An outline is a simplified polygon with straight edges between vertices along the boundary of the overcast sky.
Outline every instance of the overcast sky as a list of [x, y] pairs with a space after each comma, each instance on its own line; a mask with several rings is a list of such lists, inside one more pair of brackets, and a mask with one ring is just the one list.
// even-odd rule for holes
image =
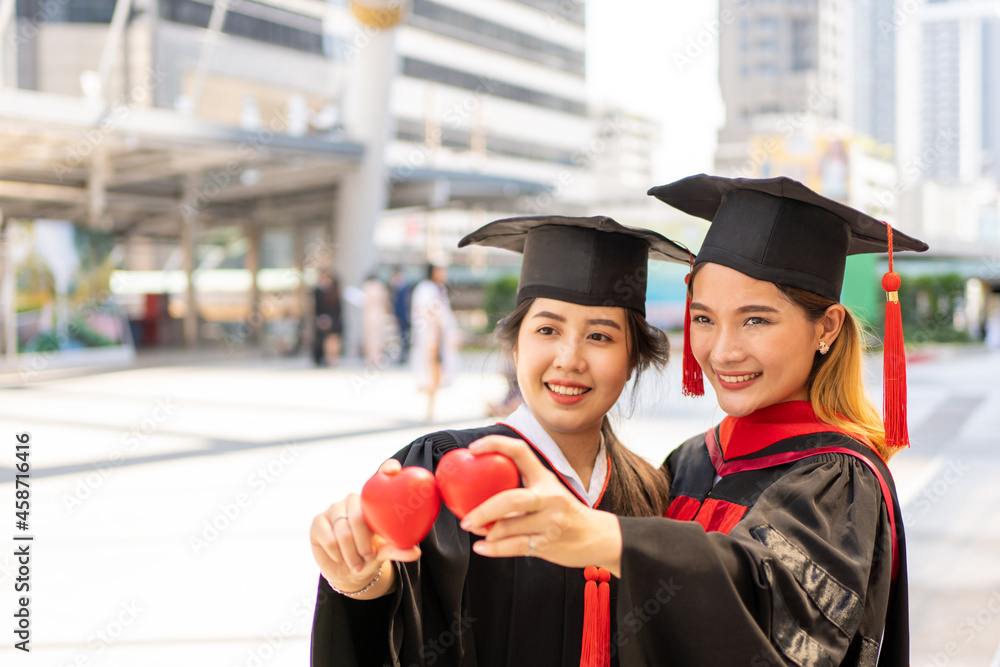
[[663, 145], [657, 153], [657, 177], [664, 182], [701, 172], [712, 172], [716, 133], [725, 118], [718, 85], [718, 8], [716, 2], [666, 0], [587, 0], [588, 75], [592, 101], [612, 103], [657, 119], [663, 124]]

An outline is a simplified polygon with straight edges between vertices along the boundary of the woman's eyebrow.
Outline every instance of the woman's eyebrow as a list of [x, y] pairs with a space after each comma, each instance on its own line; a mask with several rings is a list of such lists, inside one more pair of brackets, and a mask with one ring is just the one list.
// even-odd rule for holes
[[756, 312], [779, 313], [780, 311], [773, 306], [752, 304], [751, 305], [741, 306], [736, 312], [741, 314], [751, 312]]
[[[567, 321], [565, 317], [548, 311], [539, 311], [532, 316], [532, 319], [537, 318], [551, 319], [555, 321], [564, 323]], [[607, 319], [598, 319], [589, 319], [587, 323], [591, 325], [599, 325], [611, 327], [621, 331], [622, 329], [620, 325], [613, 320]]]
[[[779, 309], [772, 306], [759, 304], [751, 304], [740, 307], [735, 311], [739, 314], [743, 314], [751, 312], [780, 313]], [[711, 311], [709, 307], [699, 302], [692, 302], [690, 305], [690, 310]]]

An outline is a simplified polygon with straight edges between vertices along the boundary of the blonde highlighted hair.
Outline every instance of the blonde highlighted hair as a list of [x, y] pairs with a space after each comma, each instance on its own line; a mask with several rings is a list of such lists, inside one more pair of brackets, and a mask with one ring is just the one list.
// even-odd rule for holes
[[[838, 428], [864, 437], [886, 462], [899, 450], [886, 446], [884, 424], [877, 410], [868, 396], [864, 383], [863, 329], [845, 307], [845, 319], [839, 335], [826, 355], [816, 354], [811, 372], [807, 381], [808, 394], [814, 410], [820, 420]], [[814, 322], [822, 318], [828, 308], [837, 302], [802, 289], [776, 285], [789, 300], [804, 310], [807, 318]]]

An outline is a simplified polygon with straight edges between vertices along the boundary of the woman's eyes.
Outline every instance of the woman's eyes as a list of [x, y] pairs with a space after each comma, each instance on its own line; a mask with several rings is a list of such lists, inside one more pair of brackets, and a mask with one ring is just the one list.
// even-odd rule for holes
[[[606, 342], [614, 340], [606, 334], [599, 332], [594, 332], [587, 335], [588, 339], [600, 342]], [[542, 326], [536, 329], [536, 333], [537, 333], [543, 336], [551, 336], [556, 335], [559, 333], [553, 326]]]
[[[770, 321], [765, 318], [755, 316], [748, 318], [745, 322], [746, 325], [756, 326], [770, 324]], [[712, 321], [707, 316], [701, 315], [696, 315], [692, 317], [692, 323], [705, 324], [712, 324]]]

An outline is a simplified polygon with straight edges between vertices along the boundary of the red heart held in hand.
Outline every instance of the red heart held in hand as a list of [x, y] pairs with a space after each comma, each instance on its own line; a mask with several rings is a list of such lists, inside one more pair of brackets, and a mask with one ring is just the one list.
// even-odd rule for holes
[[517, 467], [509, 457], [498, 453], [487, 453], [476, 455], [463, 448], [448, 451], [440, 460], [435, 474], [442, 499], [449, 509], [460, 519], [477, 506], [497, 493], [509, 489], [517, 488], [521, 480]]
[[361, 492], [361, 503], [363, 516], [370, 529], [400, 549], [408, 549], [420, 543], [430, 530], [440, 512], [440, 497], [434, 475], [425, 468], [410, 466], [393, 473], [378, 472], [367, 481]]

